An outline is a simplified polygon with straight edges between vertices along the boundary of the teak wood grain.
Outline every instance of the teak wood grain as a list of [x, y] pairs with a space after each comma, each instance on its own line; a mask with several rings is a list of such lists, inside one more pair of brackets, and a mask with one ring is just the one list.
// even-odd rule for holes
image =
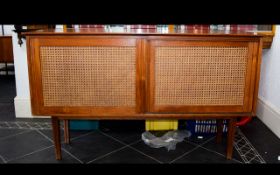
[[[260, 71], [262, 44], [261, 35], [249, 33], [234, 33], [230, 34], [218, 33], [180, 33], [172, 32], [168, 33], [146, 32], [138, 33], [135, 31], [123, 33], [115, 33], [96, 30], [83, 30], [79, 32], [71, 31], [66, 31], [62, 32], [52, 31], [43, 31], [27, 33], [27, 43], [28, 65], [32, 111], [33, 115], [48, 115], [52, 116], [53, 129], [57, 160], [61, 158], [58, 126], [59, 120], [65, 120], [65, 126], [68, 126], [67, 119], [87, 119], [102, 120], [113, 119], [117, 120], [154, 119], [219, 119], [219, 126], [223, 119], [230, 119], [228, 141], [227, 158], [231, 158], [236, 119], [242, 116], [254, 116], [256, 109]], [[58, 47], [65, 47], [70, 46], [79, 47], [88, 46], [93, 47], [100, 46], [104, 47], [125, 46], [136, 47], [135, 57], [135, 106], [131, 107], [127, 106], [60, 106], [45, 106], [44, 101], [42, 78], [42, 66], [40, 48], [41, 46]], [[188, 46], [205, 47], [246, 47], [248, 50], [246, 58], [246, 62], [244, 94], [243, 105], [156, 105], [154, 100], [155, 94], [155, 48], [163, 46], [170, 47]], [[221, 128], [219, 128], [218, 142], [221, 136]], [[65, 138], [67, 143], [70, 136], [66, 133]]]
[[[261, 41], [254, 37], [245, 37], [246, 41], [242, 38], [225, 36], [225, 38], [220, 37], [218, 41], [216, 37], [208, 36], [206, 40], [200, 40], [201, 36], [196, 38], [195, 36], [186, 37], [170, 36], [146, 36], [148, 38], [136, 36], [120, 36], [107, 38], [107, 36], [61, 36], [57, 35], [53, 36], [32, 36], [27, 37], [29, 67], [31, 92], [32, 110], [33, 114], [38, 115], [49, 115], [90, 116], [101, 118], [112, 118], [120, 116], [126, 118], [142, 118], [146, 116], [149, 118], [153, 113], [163, 114], [170, 117], [176, 115], [186, 118], [192, 115], [208, 114], [217, 113], [221, 114], [240, 113], [245, 113], [251, 116], [253, 112], [253, 106], [256, 102], [255, 96], [259, 72]], [[82, 106], [44, 106], [42, 89], [42, 71], [40, 59], [40, 46], [117, 46], [136, 46], [136, 52], [136, 107], [104, 107]], [[240, 106], [232, 105], [221, 105], [185, 106], [155, 106], [154, 103], [154, 60], [154, 51], [156, 46], [199, 46], [248, 47], [248, 52], [245, 89], [244, 98], [244, 105]], [[159, 116], [153, 115], [156, 119]], [[165, 114], [167, 112], [170, 114]]]

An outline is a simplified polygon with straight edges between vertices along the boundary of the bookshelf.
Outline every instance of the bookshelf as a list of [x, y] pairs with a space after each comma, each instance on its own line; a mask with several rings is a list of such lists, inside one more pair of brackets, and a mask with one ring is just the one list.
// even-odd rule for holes
[[220, 25], [212, 25], [194, 24], [189, 24], [187, 25], [175, 25], [175, 28], [182, 28], [185, 30], [213, 30], [213, 26], [214, 26], [214, 30], [221, 30], [240, 31], [244, 31], [244, 32], [248, 31], [253, 31], [261, 34], [264, 35], [263, 40], [263, 48], [266, 49], [270, 48], [272, 44], [275, 33], [276, 25], [250, 25], [238, 24]]
[[[168, 26], [168, 30], [172, 31], [173, 30], [181, 29], [186, 30], [221, 30], [240, 31], [244, 31], [244, 32], [248, 31], [252, 31], [263, 34], [264, 35], [263, 40], [263, 48], [266, 49], [270, 48], [274, 38], [276, 25], [250, 25], [238, 24], [220, 25], [200, 24], [184, 24], [180, 25], [176, 24], [170, 24], [164, 26]], [[128, 27], [132, 29], [138, 28], [147, 29], [154, 29], [160, 26], [162, 27], [164, 25], [144, 25], [138, 24], [140, 25], [121, 25], [124, 27], [130, 26]], [[104, 25], [96, 25], [92, 24], [90, 25], [79, 25], [79, 28], [101, 28], [106, 26]], [[65, 25], [64, 28], [74, 28], [74, 25]]]
[[263, 39], [263, 48], [267, 48], [266, 49], [271, 47], [275, 33], [276, 27], [276, 25], [258, 25], [258, 33], [261, 33], [265, 35]]

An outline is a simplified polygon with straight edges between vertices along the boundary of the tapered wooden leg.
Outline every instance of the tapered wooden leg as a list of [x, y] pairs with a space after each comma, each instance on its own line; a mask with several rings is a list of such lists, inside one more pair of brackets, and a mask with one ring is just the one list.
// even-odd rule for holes
[[62, 121], [64, 121], [64, 142], [67, 144], [71, 143], [70, 142], [69, 127], [69, 120], [66, 119]]
[[233, 144], [235, 135], [236, 123], [236, 118], [233, 118], [229, 120], [228, 127], [227, 142], [227, 159], [231, 159], [232, 158], [233, 148]]
[[53, 134], [53, 138], [55, 149], [55, 155], [57, 160], [61, 160], [62, 156], [61, 158], [61, 149], [60, 134], [60, 130], [59, 119], [57, 117], [53, 117], [52, 115], [51, 119], [52, 123]]
[[216, 141], [217, 143], [221, 143], [222, 139], [223, 129], [223, 120], [222, 119], [218, 119], [216, 120], [217, 124], [216, 122], [217, 130], [217, 134]]

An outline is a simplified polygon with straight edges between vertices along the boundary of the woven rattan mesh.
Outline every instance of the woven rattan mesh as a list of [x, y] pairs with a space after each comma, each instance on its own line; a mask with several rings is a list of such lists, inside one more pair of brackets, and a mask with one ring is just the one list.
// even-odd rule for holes
[[116, 47], [111, 46], [87, 47], [73, 46], [75, 47], [57, 46], [40, 46], [40, 52], [42, 75], [43, 97], [45, 106], [107, 106], [116, 107], [125, 106], [132, 107], [136, 104], [135, 99], [136, 89], [135, 85], [136, 81], [136, 48], [124, 46]]
[[156, 47], [155, 54], [155, 105], [243, 105], [245, 85], [245, 81], [248, 49], [247, 47], [230, 47], [206, 46], [202, 47], [194, 46], [187, 46], [185, 47]]

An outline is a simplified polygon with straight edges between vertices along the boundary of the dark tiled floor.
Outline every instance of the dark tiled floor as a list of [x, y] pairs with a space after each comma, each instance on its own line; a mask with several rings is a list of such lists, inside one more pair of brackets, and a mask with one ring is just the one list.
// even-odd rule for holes
[[53, 146], [49, 147], [45, 147], [47, 148], [41, 150], [41, 151], [36, 152], [25, 156], [11, 161], [8, 163], [45, 163], [43, 164], [52, 163], [81, 163], [76, 159], [74, 158], [63, 150], [62, 149], [62, 153], [63, 159], [60, 161], [56, 160]]
[[231, 163], [229, 164], [235, 163], [239, 163], [237, 162], [232, 160], [228, 160], [224, 158], [226, 157], [220, 155], [213, 152], [211, 152], [202, 148], [198, 148], [173, 162], [174, 163], [178, 163], [182, 164], [183, 163], [208, 163], [206, 164], [215, 163], [223, 163], [221, 164], [228, 163], [226, 164]]
[[96, 131], [97, 132], [92, 132], [92, 133], [83, 137], [81, 137], [72, 141], [70, 145], [63, 145], [63, 149], [64, 148], [80, 160], [85, 163], [97, 158], [98, 157], [120, 148], [124, 146], [124, 145]]
[[[72, 131], [71, 129], [70, 134], [70, 141], [74, 140], [78, 138], [86, 135], [92, 133], [90, 132], [95, 132], [93, 131], [82, 131], [76, 130]], [[52, 134], [52, 130], [39, 130], [40, 134], [41, 133], [48, 138], [50, 139], [48, 140], [52, 140], [53, 136]], [[64, 142], [64, 133], [62, 129], [61, 132], [61, 142]]]
[[245, 126], [240, 128], [241, 130], [251, 143], [256, 149], [259, 153], [266, 161], [266, 162], [273, 163], [280, 163], [279, 159], [278, 161], [278, 156], [280, 156], [280, 139], [274, 134], [273, 134], [271, 130], [258, 119], [254, 119], [249, 123]]
[[141, 142], [138, 143], [131, 146], [145, 154], [150, 156], [163, 163], [168, 163], [172, 161], [178, 157], [191, 150], [195, 147], [195, 146], [186, 142], [181, 142], [176, 145], [176, 149], [174, 150], [169, 150], [169, 151], [165, 148], [160, 148], [154, 149], [156, 148], [151, 148], [141, 141]]
[[3, 139], [14, 136], [21, 133], [27, 132], [30, 130], [16, 129], [0, 129], [0, 140]]
[[0, 75], [0, 103], [13, 103], [14, 98], [16, 95], [15, 76], [13, 75], [7, 75], [9, 76], [4, 75]]
[[136, 141], [136, 140], [141, 139], [141, 136], [142, 132], [138, 131], [101, 131], [105, 134], [107, 134], [127, 144], [129, 144]]
[[[206, 143], [202, 145], [203, 148], [211, 151], [224, 156], [224, 155], [226, 151], [226, 146], [225, 148], [226, 142], [226, 137], [223, 137], [222, 143], [221, 144], [217, 144], [216, 142], [216, 138], [213, 139]], [[233, 153], [233, 157], [232, 155], [233, 159], [234, 159], [238, 161], [242, 162], [242, 159], [236, 150], [234, 148]]]
[[[96, 160], [91, 162], [92, 163], [96, 164], [113, 163], [117, 163], [115, 162], [126, 164], [138, 164], [136, 163], [145, 164], [157, 164], [159, 163], [155, 160], [134, 150], [128, 147], [124, 148], [123, 149]], [[134, 159], [133, 160], [133, 161], [130, 160]]]
[[[62, 153], [63, 159], [60, 161], [55, 160], [52, 139], [52, 134], [51, 130], [45, 129], [40, 130], [34, 129], [18, 129], [13, 121], [26, 122], [50, 122], [50, 119], [15, 119], [14, 107], [13, 100], [15, 96], [14, 76], [3, 77], [0, 76], [0, 122], [7, 121], [14, 127], [10, 129], [0, 127], [0, 163], [82, 163], [152, 163], [224, 163], [243, 163], [244, 159], [240, 157], [240, 153], [234, 150], [232, 160], [226, 160], [225, 155], [226, 143], [224, 138], [222, 144], [216, 144], [214, 136], [210, 136], [199, 139], [196, 137], [191, 137], [176, 145], [176, 150], [172, 150], [168, 151], [164, 148], [155, 149], [145, 145], [141, 139], [141, 134], [144, 130], [143, 122], [131, 121], [118, 121], [114, 123], [109, 123], [113, 121], [103, 121], [99, 131], [71, 131], [71, 141], [70, 145], [62, 144]], [[280, 163], [277, 159], [280, 149], [280, 141], [259, 119], [255, 118], [250, 124], [240, 128], [244, 134], [267, 163]], [[245, 143], [242, 139], [237, 145], [240, 147]], [[63, 143], [63, 131], [61, 131], [61, 138]], [[261, 163], [253, 160], [251, 163]]]
[[14, 103], [4, 103], [0, 102], [0, 120], [3, 121], [14, 121], [15, 119], [15, 114]]
[[[155, 149], [145, 145], [141, 139], [141, 132], [135, 132], [135, 133], [119, 131], [90, 131], [71, 131], [71, 136], [72, 136], [70, 145], [62, 144], [62, 151], [63, 161], [56, 161], [54, 155], [54, 148], [51, 140], [52, 136], [51, 130], [30, 130], [2, 129], [0, 137], [0, 163], [83, 163], [151, 163], [241, 163], [243, 162], [236, 150], [234, 150], [233, 159], [231, 160], [226, 160], [225, 155], [225, 138], [222, 144], [216, 144], [215, 137], [207, 137], [202, 139], [190, 138], [176, 145], [176, 150], [172, 150], [168, 151], [164, 148]], [[63, 132], [61, 132], [61, 139], [63, 139]]]
[[2, 120], [8, 121], [15, 120], [14, 100], [14, 99], [16, 95], [15, 76], [13, 75], [7, 75], [9, 76], [4, 75], [0, 75], [0, 120], [4, 121]]
[[25, 132], [14, 136], [3, 139], [1, 139], [0, 146], [0, 154], [4, 159], [8, 161], [21, 156], [25, 155], [34, 151], [36, 151], [45, 147], [50, 146], [53, 144], [41, 136], [38, 132], [34, 131], [28, 131], [30, 132]]

